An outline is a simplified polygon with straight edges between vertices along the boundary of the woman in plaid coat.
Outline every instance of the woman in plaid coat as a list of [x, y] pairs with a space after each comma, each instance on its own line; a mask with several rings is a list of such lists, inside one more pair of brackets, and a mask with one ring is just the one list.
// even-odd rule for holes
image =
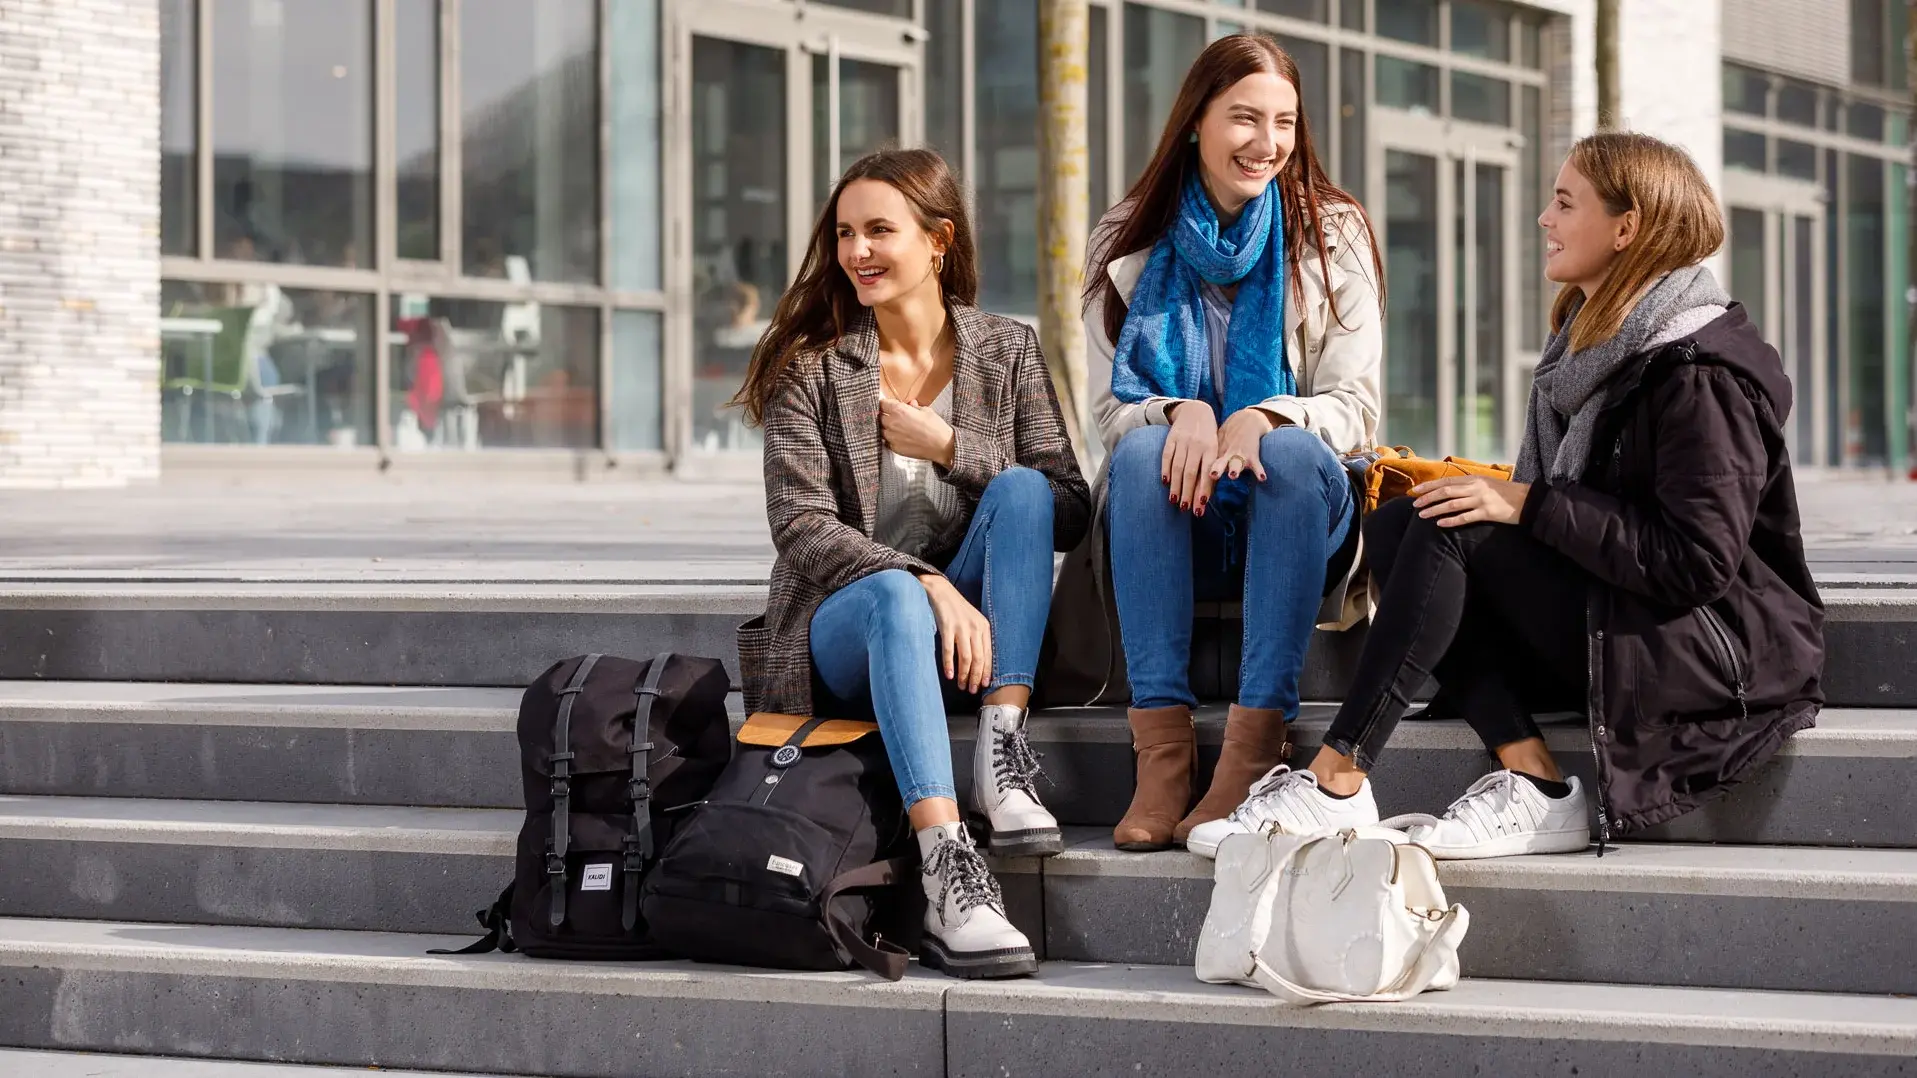
[[1073, 548], [1086, 530], [1091, 504], [1034, 334], [1026, 325], [978, 311], [976, 255], [963, 197], [944, 161], [930, 150], [870, 154], [847, 170], [821, 214], [797, 281], [782, 297], [737, 401], [765, 433], [764, 467], [770, 531], [777, 550], [766, 614], [740, 628], [739, 643], [747, 710], [875, 717], [921, 847], [928, 907], [922, 962], [962, 977], [1019, 975], [1037, 969], [1030, 943], [1006, 920], [1000, 891], [960, 819], [946, 719], [949, 706], [980, 707], [969, 818], [995, 854], [1048, 855], [1062, 848], [1058, 825], [1036, 797], [1037, 763], [1025, 737], [1025, 719], [1050, 597], [1054, 551]]

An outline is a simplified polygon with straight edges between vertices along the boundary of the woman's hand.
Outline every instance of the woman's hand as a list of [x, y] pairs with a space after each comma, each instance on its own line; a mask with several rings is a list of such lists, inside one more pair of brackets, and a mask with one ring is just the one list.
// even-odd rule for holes
[[1419, 515], [1424, 518], [1437, 518], [1440, 527], [1456, 527], [1478, 522], [1518, 524], [1530, 488], [1529, 484], [1477, 476], [1450, 476], [1422, 483], [1412, 489]]
[[1170, 500], [1182, 510], [1191, 510], [1195, 505], [1201, 507], [1210, 499], [1213, 482], [1207, 470], [1216, 452], [1218, 434], [1215, 416], [1210, 406], [1204, 402], [1187, 400], [1171, 406], [1172, 424], [1161, 462], [1161, 478], [1168, 485]]
[[982, 692], [991, 680], [992, 662], [992, 642], [989, 621], [956, 588], [945, 576], [934, 574], [921, 574], [918, 578], [926, 592], [933, 611], [938, 632], [941, 665], [944, 676], [968, 694]]
[[929, 461], [945, 468], [952, 467], [955, 451], [955, 431], [933, 408], [919, 406], [915, 401], [909, 402], [881, 399], [881, 428], [885, 444], [898, 456]]
[[1214, 484], [1221, 476], [1236, 479], [1248, 469], [1261, 483], [1268, 478], [1262, 464], [1261, 444], [1263, 436], [1275, 428], [1276, 422], [1271, 414], [1257, 407], [1249, 407], [1232, 414], [1219, 431], [1215, 456], [1209, 467], [1209, 475]]

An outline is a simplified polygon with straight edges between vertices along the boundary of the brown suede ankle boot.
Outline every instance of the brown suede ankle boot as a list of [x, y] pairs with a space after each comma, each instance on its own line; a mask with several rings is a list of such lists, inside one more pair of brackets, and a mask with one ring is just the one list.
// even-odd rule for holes
[[1113, 831], [1116, 848], [1136, 853], [1168, 849], [1172, 844], [1176, 824], [1191, 802], [1193, 777], [1196, 767], [1196, 741], [1189, 708], [1181, 706], [1151, 709], [1131, 709], [1128, 714], [1136, 758], [1136, 789], [1127, 812]]
[[1205, 796], [1177, 825], [1173, 832], [1174, 841], [1181, 845], [1193, 829], [1203, 823], [1224, 818], [1245, 799], [1252, 784], [1273, 767], [1288, 760], [1291, 754], [1290, 730], [1281, 710], [1245, 708], [1233, 703], [1229, 709], [1222, 753]]

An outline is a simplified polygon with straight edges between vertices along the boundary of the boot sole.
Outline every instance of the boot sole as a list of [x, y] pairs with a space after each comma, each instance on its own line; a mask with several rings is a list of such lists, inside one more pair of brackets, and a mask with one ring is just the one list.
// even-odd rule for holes
[[976, 816], [967, 816], [967, 828], [975, 835], [983, 836], [985, 851], [998, 857], [1048, 857], [1061, 853], [1064, 848], [1061, 831], [1055, 827], [1012, 832], [993, 832], [985, 818]]
[[936, 937], [927, 935], [922, 942], [919, 958], [921, 966], [939, 971], [958, 979], [996, 979], [1033, 975], [1039, 970], [1034, 952], [1028, 947], [986, 952], [953, 954], [946, 951]]
[[1115, 843], [1115, 848], [1124, 852], [1146, 853], [1151, 852], [1160, 852], [1174, 848], [1175, 843], [1168, 841], [1163, 843], [1141, 842]]

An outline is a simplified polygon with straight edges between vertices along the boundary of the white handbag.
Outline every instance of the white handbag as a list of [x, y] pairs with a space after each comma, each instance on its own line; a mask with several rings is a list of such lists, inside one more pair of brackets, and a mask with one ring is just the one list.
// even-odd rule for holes
[[1198, 942], [1196, 972], [1201, 981], [1259, 986], [1291, 1004], [1405, 1000], [1427, 990], [1451, 989], [1459, 979], [1458, 947], [1469, 925], [1468, 913], [1461, 905], [1447, 904], [1431, 853], [1388, 828], [1360, 828], [1298, 836], [1271, 831], [1227, 836], [1217, 851], [1212, 902]]

